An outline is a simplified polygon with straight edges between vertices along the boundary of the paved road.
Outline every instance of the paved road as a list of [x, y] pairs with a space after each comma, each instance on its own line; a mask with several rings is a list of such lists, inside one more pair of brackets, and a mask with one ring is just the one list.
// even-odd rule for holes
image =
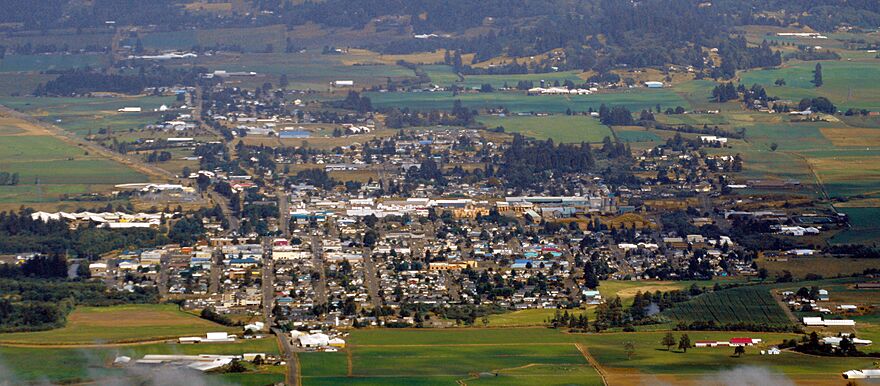
[[158, 274], [157, 287], [159, 292], [160, 298], [164, 298], [168, 295], [169, 269], [170, 256], [166, 254], [163, 254], [160, 259], [160, 266]]
[[286, 384], [290, 385], [299, 386], [300, 384], [300, 380], [298, 376], [298, 364], [294, 352], [294, 350], [288, 337], [289, 335], [277, 328], [273, 328], [271, 329], [279, 341], [283, 352], [283, 356], [287, 365]]
[[287, 193], [282, 189], [276, 189], [276, 195], [278, 200], [279, 216], [279, 228], [282, 235], [286, 238], [290, 236], [289, 227], [290, 216], [289, 205], [289, 201]]
[[381, 299], [379, 296], [379, 286], [376, 268], [372, 256], [372, 250], [365, 247], [363, 254], [365, 284], [373, 306], [378, 310], [381, 306]]
[[326, 289], [326, 279], [324, 274], [323, 255], [322, 243], [320, 237], [316, 236], [312, 236], [311, 241], [311, 245], [313, 257], [312, 264], [313, 262], [313, 267], [320, 275], [319, 279], [315, 285], [315, 302], [318, 304], [326, 304], [328, 300]]
[[239, 231], [240, 222], [238, 217], [234, 215], [230, 207], [229, 200], [222, 196], [218, 193], [209, 187], [208, 189], [208, 193], [212, 201], [220, 206], [222, 213], [229, 223], [230, 231], [237, 232]]

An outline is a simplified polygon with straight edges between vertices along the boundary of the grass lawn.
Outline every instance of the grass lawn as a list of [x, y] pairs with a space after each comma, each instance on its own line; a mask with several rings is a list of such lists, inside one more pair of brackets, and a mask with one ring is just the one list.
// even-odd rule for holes
[[67, 325], [63, 328], [47, 331], [0, 334], [0, 343], [34, 344], [38, 345], [91, 344], [144, 341], [174, 338], [185, 336], [199, 336], [211, 331], [238, 331], [178, 310], [177, 305], [160, 304], [158, 305], [129, 305], [105, 307], [79, 307], [68, 316]]
[[601, 124], [597, 119], [585, 116], [552, 115], [543, 117], [533, 116], [514, 116], [510, 117], [482, 116], [477, 120], [489, 128], [503, 126], [506, 132], [512, 133], [514, 132], [538, 139], [545, 140], [551, 137], [555, 142], [572, 143], [578, 143], [582, 142], [599, 143], [606, 137], [612, 137], [611, 130], [606, 126]]
[[[547, 320], [553, 318], [557, 309], [530, 309], [520, 310], [502, 314], [497, 314], [489, 316], [489, 327], [511, 327], [534, 326], [545, 326]], [[588, 311], [592, 317], [592, 310], [576, 310], [567, 310], [570, 315], [579, 315]], [[564, 310], [560, 310], [562, 313]]]

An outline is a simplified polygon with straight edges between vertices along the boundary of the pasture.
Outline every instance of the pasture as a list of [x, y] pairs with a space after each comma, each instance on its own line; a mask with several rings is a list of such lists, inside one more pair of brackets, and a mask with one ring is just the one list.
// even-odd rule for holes
[[486, 75], [464, 75], [462, 81], [453, 70], [451, 66], [443, 65], [429, 65], [423, 67], [431, 79], [432, 83], [443, 86], [449, 86], [455, 84], [461, 87], [470, 88], [478, 88], [484, 84], [489, 84], [496, 88], [501, 88], [505, 86], [514, 87], [521, 81], [532, 81], [535, 87], [540, 87], [542, 80], [547, 87], [551, 86], [557, 83], [561, 84], [568, 80], [580, 85], [585, 80], [581, 78], [581, 73], [576, 71], [569, 71], [534, 74]]
[[[39, 72], [51, 70], [64, 70], [89, 66], [95, 67], [101, 64], [103, 60], [103, 56], [96, 54], [41, 54], [39, 55], [7, 55], [0, 60], [0, 72]], [[26, 90], [29, 92], [34, 90]]]
[[[0, 98], [0, 104], [27, 113], [40, 119], [54, 124], [82, 136], [87, 135], [89, 131], [96, 133], [102, 128], [109, 128], [116, 131], [140, 128], [148, 124], [154, 123], [162, 119], [162, 113], [155, 111], [162, 105], [173, 106], [175, 102], [175, 97], [158, 96], [145, 96], [127, 97], [89, 98], [76, 98], [70, 97], [50, 98], [16, 97]], [[124, 107], [142, 107], [142, 113], [121, 113], [116, 110]]]
[[837, 234], [829, 240], [831, 243], [840, 244], [850, 244], [859, 243], [876, 244], [880, 237], [880, 208], [874, 207], [866, 208], [838, 208], [839, 211], [848, 215], [851, 228], [845, 230]]
[[66, 195], [75, 195], [112, 189], [112, 185], [121, 183], [146, 182], [147, 177], [123, 165], [87, 152], [52, 136], [44, 128], [16, 118], [0, 117], [0, 140], [3, 144], [0, 148], [0, 171], [19, 174], [18, 184], [13, 186], [0, 186], [0, 203], [31, 203], [55, 201]]
[[502, 126], [509, 133], [519, 133], [529, 137], [542, 140], [551, 139], [558, 143], [579, 143], [583, 142], [600, 143], [604, 138], [613, 136], [609, 127], [601, 124], [598, 119], [586, 116], [550, 115], [552, 116], [513, 116], [509, 117], [483, 116], [479, 117], [478, 121], [490, 129]]
[[[539, 308], [537, 309], [526, 309], [500, 314], [495, 314], [488, 316], [489, 323], [488, 327], [511, 327], [534, 326], [547, 326], [547, 320], [554, 318], [557, 309], [552, 309]], [[592, 307], [588, 310], [578, 310], [580, 309], [565, 310], [571, 315], [577, 316], [584, 313], [592, 315]]]
[[657, 104], [664, 106], [682, 106], [690, 109], [690, 104], [678, 94], [670, 89], [648, 89], [639, 88], [628, 90], [578, 96], [574, 95], [550, 95], [530, 96], [523, 92], [472, 93], [456, 95], [450, 92], [390, 92], [384, 93], [370, 92], [366, 93], [375, 107], [384, 108], [396, 107], [417, 110], [450, 110], [455, 100], [460, 100], [464, 106], [474, 109], [505, 107], [512, 112], [543, 112], [560, 114], [569, 109], [580, 112], [590, 109], [598, 110], [602, 103], [611, 106], [624, 106], [633, 111], [639, 111], [643, 109], [654, 109]]
[[65, 327], [49, 331], [10, 333], [0, 334], [0, 344], [60, 345], [115, 343], [159, 340], [187, 336], [199, 336], [211, 331], [231, 331], [229, 328], [200, 318], [191, 314], [179, 311], [176, 305], [160, 304], [156, 305], [128, 305], [104, 307], [78, 307], [69, 316]]
[[[364, 56], [356, 54], [342, 55], [322, 55], [319, 51], [312, 50], [302, 53], [279, 53], [235, 55], [231, 54], [220, 54], [209, 57], [199, 57], [195, 63], [213, 70], [242, 71], [252, 71], [257, 73], [258, 77], [246, 78], [232, 78], [231, 81], [246, 83], [246, 87], [256, 87], [266, 82], [276, 84], [281, 74], [287, 74], [290, 82], [288, 89], [308, 89], [325, 91], [332, 88], [330, 83], [336, 80], [352, 80], [356, 83], [354, 89], [359, 90], [370, 85], [385, 84], [388, 78], [399, 79], [415, 78], [413, 71], [400, 66], [387, 64], [377, 61], [372, 61], [372, 55]], [[344, 93], [348, 89], [338, 89]]]
[[[823, 72], [823, 87], [816, 88], [811, 82], [813, 78], [813, 71], [817, 62], [790, 62], [778, 69], [756, 70], [744, 72], [740, 75], [741, 83], [748, 86], [756, 83], [764, 86], [768, 94], [797, 102], [803, 98], [813, 98], [819, 96], [824, 96], [828, 98], [839, 108], [845, 110], [849, 108], [862, 108], [877, 111], [880, 107], [880, 93], [876, 93], [876, 85], [866, 79], [880, 79], [880, 60], [874, 59], [849, 61], [821, 61]], [[785, 79], [786, 86], [775, 86], [774, 82], [778, 79]]]

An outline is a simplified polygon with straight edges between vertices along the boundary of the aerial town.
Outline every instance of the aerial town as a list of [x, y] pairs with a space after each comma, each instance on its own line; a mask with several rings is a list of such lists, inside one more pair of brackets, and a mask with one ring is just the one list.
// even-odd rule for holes
[[861, 385], [880, 378], [880, 243], [880, 98], [873, 80], [880, 79], [880, 9], [877, 5], [827, 0], [810, 6], [798, 2], [653, 0], [623, 4], [608, 1], [412, 2], [327, 0], [322, 2], [161, 0], [155, 3], [52, 0], [54, 6], [22, 3], [0, 19], [0, 384], [266, 385], [529, 384], [566, 385], [695, 384], [767, 385], [820, 384]]

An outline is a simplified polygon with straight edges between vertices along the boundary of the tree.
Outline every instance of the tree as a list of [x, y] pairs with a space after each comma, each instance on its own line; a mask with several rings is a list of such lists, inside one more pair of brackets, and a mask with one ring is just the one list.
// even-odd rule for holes
[[[253, 364], [258, 366], [263, 364], [264, 362], [263, 357], [260, 355], [256, 355], [253, 360]], [[250, 331], [249, 329], [248, 331]]]
[[676, 344], [676, 340], [671, 332], [669, 332], [662, 338], [661, 343], [662, 345], [667, 347], [667, 351], [668, 351]]
[[247, 371], [247, 368], [238, 360], [233, 360], [228, 366], [226, 370], [226, 372], [231, 373], [242, 373]]
[[814, 78], [812, 82], [817, 88], [822, 86], [823, 85], [823, 81], [822, 68], [821, 63], [817, 63], [814, 70]]
[[741, 346], [736, 346], [734, 350], [734, 355], [738, 357], [739, 357], [745, 354], [745, 347], [740, 345]]
[[279, 83], [280, 88], [285, 89], [289, 84], [289, 82], [287, 74], [283, 74], [280, 76]]
[[778, 144], [774, 142], [770, 144], [770, 149], [775, 152], [778, 148]]
[[679, 342], [678, 348], [682, 350], [682, 351], [686, 353], [687, 349], [691, 347], [691, 342], [688, 335], [687, 334], [683, 334], [680, 339]]
[[625, 341], [623, 345], [624, 352], [626, 355], [628, 360], [631, 360], [635, 354], [635, 346], [633, 342], [631, 341]]

